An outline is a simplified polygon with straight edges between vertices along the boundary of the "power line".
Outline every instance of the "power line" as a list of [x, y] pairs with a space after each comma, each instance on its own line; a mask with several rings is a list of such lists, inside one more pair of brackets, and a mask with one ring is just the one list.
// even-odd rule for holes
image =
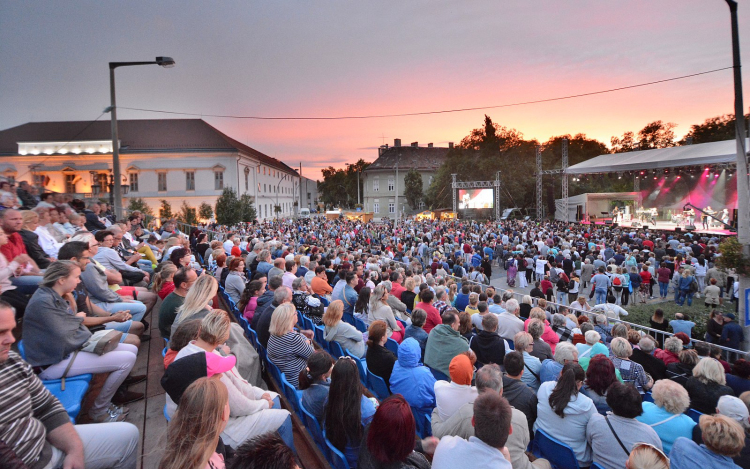
[[237, 119], [254, 120], [349, 120], [415, 116], [441, 114], [503, 108], [565, 100], [620, 91], [674, 81], [685, 79], [732, 69], [732, 66], [680, 76], [632, 85], [565, 96], [497, 105], [464, 108], [445, 110], [390, 114], [353, 116], [283, 117], [253, 116], [224, 115], [218, 114], [194, 113], [118, 106], [117, 108], [136, 111], [178, 115]]

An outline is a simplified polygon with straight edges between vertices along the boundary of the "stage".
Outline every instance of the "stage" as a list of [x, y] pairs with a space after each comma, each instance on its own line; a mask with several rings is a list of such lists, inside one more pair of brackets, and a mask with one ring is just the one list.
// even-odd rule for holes
[[[736, 236], [736, 232], [714, 226], [707, 230], [702, 229], [702, 225], [700, 223], [695, 225], [696, 229], [689, 232], [691, 232], [707, 236]], [[663, 221], [657, 221], [656, 225], [649, 223], [645, 223], [649, 230], [659, 230], [676, 232], [678, 228], [682, 232], [688, 232], [684, 225], [679, 225], [673, 222]], [[641, 223], [636, 221], [617, 222], [618, 227], [633, 228], [643, 228], [644, 224]], [[587, 222], [581, 222], [581, 224], [586, 225], [592, 224], [598, 226], [613, 226], [613, 224], [602, 221], [597, 221], [593, 223]]]

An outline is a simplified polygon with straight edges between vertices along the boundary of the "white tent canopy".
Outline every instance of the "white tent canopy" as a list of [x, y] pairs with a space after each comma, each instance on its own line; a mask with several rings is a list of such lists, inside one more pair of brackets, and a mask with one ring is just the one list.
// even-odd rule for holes
[[568, 168], [566, 174], [585, 174], [672, 168], [677, 167], [729, 163], [736, 163], [736, 140], [722, 141], [658, 149], [601, 155]]

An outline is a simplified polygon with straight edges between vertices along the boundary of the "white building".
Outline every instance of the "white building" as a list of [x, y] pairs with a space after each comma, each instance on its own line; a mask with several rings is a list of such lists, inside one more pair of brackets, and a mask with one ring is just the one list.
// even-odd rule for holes
[[364, 212], [373, 212], [375, 220], [385, 217], [392, 219], [417, 212], [424, 209], [423, 201], [416, 210], [412, 210], [404, 196], [404, 179], [409, 170], [416, 169], [422, 175], [423, 192], [427, 191], [438, 169], [445, 160], [447, 154], [453, 146], [451, 142], [448, 147], [434, 147], [432, 143], [421, 147], [415, 141], [409, 146], [401, 146], [401, 139], [395, 139], [393, 148], [386, 145], [380, 147], [378, 158], [362, 172], [364, 180]]
[[[274, 206], [281, 206], [280, 216], [293, 216], [300, 196], [300, 178], [297, 172], [285, 164], [231, 138], [200, 119], [156, 119], [152, 120], [118, 120], [122, 184], [128, 187], [123, 205], [127, 206], [129, 197], [141, 198], [157, 213], [162, 200], [167, 200], [176, 213], [184, 201], [196, 209], [203, 201], [214, 207], [217, 198], [225, 187], [235, 188], [239, 195], [248, 194], [253, 198], [259, 220], [275, 217]], [[109, 121], [86, 122], [65, 121], [61, 122], [33, 122], [0, 131], [0, 177], [17, 181], [25, 180], [48, 191], [71, 194], [81, 198], [92, 198], [94, 189], [99, 189], [98, 198], [108, 201], [109, 179], [112, 169], [112, 141]]]

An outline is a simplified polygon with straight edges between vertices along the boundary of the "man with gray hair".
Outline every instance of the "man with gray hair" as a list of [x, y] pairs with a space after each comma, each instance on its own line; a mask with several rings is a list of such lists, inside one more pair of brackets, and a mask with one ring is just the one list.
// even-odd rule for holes
[[513, 299], [510, 299], [505, 302], [505, 307], [506, 311], [498, 315], [498, 324], [497, 333], [503, 338], [507, 340], [512, 340], [516, 333], [524, 330], [524, 322], [518, 317], [520, 313], [520, 306], [517, 300]]
[[633, 348], [633, 353], [630, 357], [632, 361], [641, 365], [647, 373], [653, 377], [654, 381], [667, 378], [666, 374], [667, 368], [663, 361], [657, 358], [653, 354], [657, 345], [654, 339], [651, 336], [647, 335], [642, 337], [638, 345], [639, 348]]
[[551, 327], [553, 331], [557, 334], [561, 342], [572, 341], [573, 335], [573, 331], [566, 327], [566, 317], [559, 313], [555, 313], [552, 317], [552, 322]]
[[558, 378], [564, 366], [569, 363], [573, 363], [578, 361], [578, 352], [575, 346], [569, 342], [561, 342], [557, 344], [554, 355], [554, 360], [549, 359], [542, 361], [542, 367], [540, 371], [540, 379], [541, 383], [549, 381], [557, 381]]
[[[258, 242], [256, 238], [251, 252], [247, 255], [246, 260], [246, 264], [248, 267], [252, 266], [258, 255], [263, 249], [263, 242]], [[257, 267], [257, 263], [256, 265], [255, 267]]]
[[[506, 443], [506, 447], [510, 455], [513, 469], [547, 469], [552, 468], [546, 459], [536, 459], [532, 464], [525, 452], [530, 440], [530, 432], [526, 415], [518, 409], [512, 408], [511, 426], [512, 431]], [[472, 419], [474, 418], [473, 401], [463, 405], [450, 417], [446, 421], [441, 421], [436, 408], [432, 414], [432, 428], [433, 436], [440, 438], [447, 436], [456, 436], [467, 439], [475, 435]], [[500, 367], [496, 364], [482, 366], [476, 373], [476, 385], [479, 396], [485, 393], [496, 393], [502, 397], [503, 391], [503, 375]]]

